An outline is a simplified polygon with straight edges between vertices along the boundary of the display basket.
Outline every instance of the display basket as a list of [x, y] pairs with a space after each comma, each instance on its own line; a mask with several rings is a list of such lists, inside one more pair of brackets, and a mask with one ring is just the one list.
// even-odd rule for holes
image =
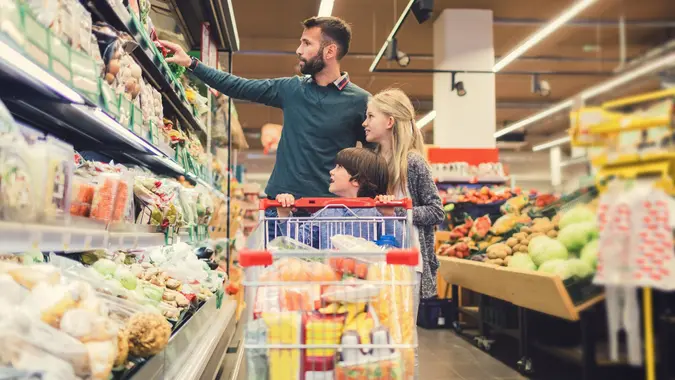
[[[265, 218], [266, 208], [281, 206], [277, 202], [263, 200], [260, 207], [262, 228], [256, 230], [264, 244], [262, 250], [244, 250], [239, 253], [239, 263], [244, 269], [244, 285], [247, 308], [244, 342], [248, 371], [253, 371], [261, 378], [297, 379], [318, 378], [361, 379], [368, 376], [380, 379], [397, 379], [412, 376], [414, 369], [414, 350], [417, 346], [413, 292], [417, 285], [415, 267], [419, 261], [419, 251], [410, 248], [409, 227], [412, 217], [412, 206], [409, 200], [379, 203], [371, 199], [303, 199], [296, 202], [295, 207], [316, 211], [309, 217]], [[378, 213], [358, 211], [377, 207], [404, 207], [408, 211], [405, 216], [383, 217]], [[294, 244], [278, 245], [271, 250], [267, 244], [282, 236], [292, 238], [315, 249], [298, 250]], [[407, 248], [399, 249], [374, 244], [373, 240], [392, 242], [382, 236], [393, 236]]]
[[420, 301], [418, 313], [417, 326], [427, 329], [442, 329], [451, 327], [452, 309], [452, 299], [446, 299], [432, 298], [430, 299], [424, 299]]
[[452, 223], [455, 225], [462, 224], [466, 215], [470, 216], [473, 220], [485, 215], [488, 215], [493, 223], [502, 215], [500, 208], [506, 201], [505, 200], [486, 204], [479, 204], [468, 202], [464, 202], [454, 203], [455, 207], [452, 213]]
[[558, 213], [567, 211], [577, 205], [589, 203], [599, 195], [599, 191], [596, 185], [585, 187], [579, 189], [569, 194], [563, 196], [559, 199], [546, 207], [536, 210], [532, 210], [527, 214], [533, 219], [543, 217], [551, 219]]

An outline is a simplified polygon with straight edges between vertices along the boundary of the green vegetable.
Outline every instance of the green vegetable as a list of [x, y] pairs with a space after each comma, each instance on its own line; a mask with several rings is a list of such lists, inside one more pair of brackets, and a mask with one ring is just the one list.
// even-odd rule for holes
[[545, 273], [550, 273], [559, 276], [563, 281], [571, 277], [571, 274], [568, 268], [568, 261], [561, 259], [556, 259], [545, 262], [541, 265], [537, 271]]
[[26, 252], [22, 255], [24, 259], [24, 264], [28, 264], [28, 265], [36, 263], [44, 263], [44, 256], [42, 252], [38, 250], [31, 250]]
[[593, 268], [589, 264], [582, 260], [577, 258], [574, 258], [567, 261], [567, 270], [570, 278], [571, 277], [586, 278], [592, 276], [594, 272]]
[[520, 253], [515, 253], [509, 260], [508, 267], [511, 268], [522, 269], [534, 271], [538, 268], [536, 266], [528, 254]]
[[126, 289], [133, 290], [137, 287], [137, 278], [130, 270], [123, 266], [119, 266], [115, 272], [115, 277]]
[[596, 268], [597, 264], [597, 259], [599, 247], [599, 240], [593, 240], [585, 245], [581, 251], [580, 258], [582, 260], [588, 264], [594, 269]]
[[558, 259], [564, 260], [568, 258], [569, 254], [565, 246], [560, 242], [547, 237], [544, 239], [537, 239], [534, 244], [530, 243], [532, 249], [530, 250], [528, 245], [528, 252], [535, 265], [540, 266], [546, 262]]
[[590, 241], [598, 236], [598, 229], [594, 220], [590, 222], [584, 222], [570, 225], [560, 230], [558, 235], [558, 239], [569, 251], [578, 252]]
[[571, 225], [579, 223], [588, 222], [593, 222], [596, 220], [596, 216], [594, 212], [585, 205], [580, 205], [575, 207], [569, 211], [563, 214], [559, 222], [559, 227], [561, 230]]
[[162, 300], [162, 298], [164, 291], [163, 289], [157, 286], [150, 284], [146, 284], [143, 288], [144, 293], [147, 298], [151, 300], [156, 301], [158, 302]]
[[99, 259], [93, 264], [93, 268], [103, 276], [114, 276], [117, 266], [112, 260], [106, 259]]
[[544, 235], [540, 235], [535, 237], [531, 239], [528, 245], [528, 252], [531, 252], [535, 250], [537, 245], [543, 242], [545, 242], [552, 239], [549, 237]]

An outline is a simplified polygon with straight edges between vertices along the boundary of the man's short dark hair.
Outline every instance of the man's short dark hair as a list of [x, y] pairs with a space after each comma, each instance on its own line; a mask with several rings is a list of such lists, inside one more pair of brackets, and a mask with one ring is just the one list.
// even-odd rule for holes
[[344, 168], [350, 174], [351, 178], [359, 184], [358, 197], [365, 197], [374, 198], [379, 195], [386, 195], [389, 181], [387, 162], [382, 156], [366, 148], [361, 148], [354, 147], [341, 150], [338, 154], [336, 160], [336, 164]]
[[315, 17], [317, 16], [306, 19], [302, 23], [305, 29], [308, 29], [316, 27], [320, 28], [324, 39], [329, 39], [337, 45], [338, 49], [337, 57], [339, 61], [348, 53], [351, 40], [351, 27], [343, 20], [337, 17], [330, 16], [328, 17]]

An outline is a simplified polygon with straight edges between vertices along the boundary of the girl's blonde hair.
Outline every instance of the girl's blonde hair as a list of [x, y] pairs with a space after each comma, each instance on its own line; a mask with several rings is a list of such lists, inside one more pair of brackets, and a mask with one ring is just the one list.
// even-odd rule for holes
[[[387, 89], [377, 94], [370, 99], [370, 104], [387, 116], [392, 118], [394, 122], [392, 129], [392, 155], [388, 160], [389, 183], [388, 188], [388, 192], [394, 196], [398, 190], [407, 195], [408, 154], [412, 151], [417, 152], [423, 156], [424, 141], [421, 132], [416, 125], [414, 108], [408, 96], [400, 89]], [[377, 152], [379, 153], [381, 149], [378, 145]]]

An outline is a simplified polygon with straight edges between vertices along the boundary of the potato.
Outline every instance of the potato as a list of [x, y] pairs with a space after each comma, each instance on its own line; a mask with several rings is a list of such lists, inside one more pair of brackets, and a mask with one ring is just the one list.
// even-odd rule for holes
[[117, 75], [120, 70], [120, 61], [116, 59], [111, 59], [109, 63], [108, 64], [108, 73], [112, 74], [113, 75]]
[[525, 234], [530, 234], [532, 231], [530, 227], [526, 226], [524, 227], [522, 227], [520, 231]]
[[512, 254], [513, 252], [512, 248], [507, 245], [506, 244], [505, 249], [508, 255]]
[[498, 259], [494, 259], [493, 262], [495, 265], [499, 265], [500, 266], [504, 265], [504, 260], [500, 258], [496, 258]]
[[519, 241], [518, 240], [518, 239], [514, 237], [510, 237], [506, 242], [506, 243], [509, 247], [513, 247], [517, 245]]
[[528, 253], [528, 247], [526, 245], [522, 245], [524, 246], [521, 246], [521, 248], [519, 252], [526, 253]]
[[507, 256], [504, 260], [504, 265], [507, 266], [508, 266], [508, 264], [511, 258], [511, 256]]
[[504, 259], [509, 255], [506, 250], [502, 250], [498, 251], [494, 254], [497, 256], [496, 259]]
[[558, 230], [557, 232], [554, 228], [546, 233], [546, 235], [552, 238], [556, 238], [558, 235]]
[[115, 78], [114, 74], [108, 73], [105, 75], [105, 79], [108, 84], [112, 84], [114, 82]]
[[497, 255], [496, 251], [487, 251], [487, 256], [489, 259], [493, 259], [497, 258]]
[[530, 239], [529, 237], [527, 238], [522, 240], [521, 243], [522, 244], [526, 246], [529, 244]]

